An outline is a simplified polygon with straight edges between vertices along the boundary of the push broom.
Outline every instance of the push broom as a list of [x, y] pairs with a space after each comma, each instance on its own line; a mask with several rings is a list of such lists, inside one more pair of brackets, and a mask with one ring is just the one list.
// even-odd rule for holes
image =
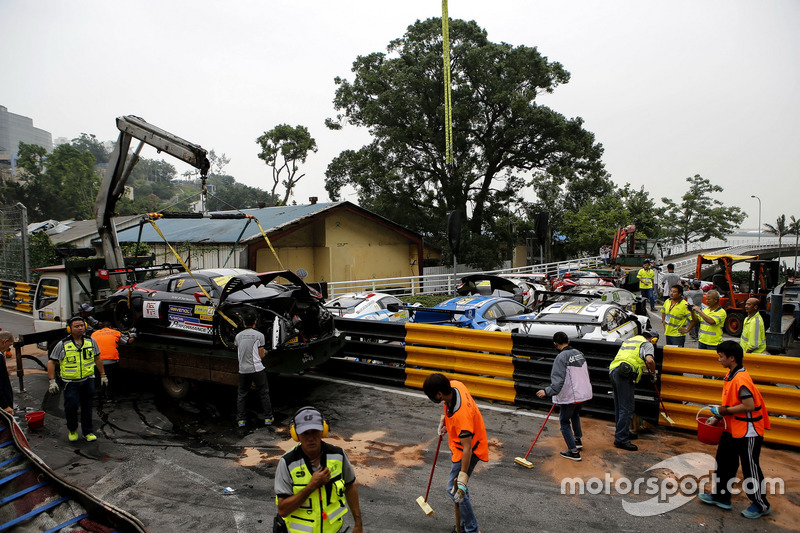
[[423, 511], [427, 516], [431, 516], [435, 512], [427, 502], [428, 497], [431, 485], [433, 475], [438, 457], [440, 446], [444, 435], [439, 435], [439, 437], [435, 454], [430, 475], [429, 480], [424, 498], [421, 496], [417, 498], [417, 502]]
[[552, 404], [551, 408], [546, 417], [537, 435], [527, 453], [524, 458], [520, 457], [517, 457], [513, 460], [518, 464], [530, 469], [534, 466], [532, 462], [528, 461], [528, 457], [532, 450], [539, 437], [547, 422], [556, 404]]
[[674, 426], [675, 424], [674, 420], [669, 416], [663, 401], [661, 394], [656, 385], [655, 380], [655, 376], [648, 368], [648, 371], [651, 377], [651, 382], [658, 396], [662, 410], [661, 414], [666, 420], [670, 425]]

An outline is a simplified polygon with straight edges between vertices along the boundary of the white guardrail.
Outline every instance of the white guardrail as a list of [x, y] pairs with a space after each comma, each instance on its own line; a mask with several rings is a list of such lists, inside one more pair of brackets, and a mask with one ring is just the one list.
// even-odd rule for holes
[[[536, 265], [479, 272], [469, 271], [457, 272], [455, 277], [452, 272], [428, 275], [363, 280], [328, 282], [328, 294], [330, 299], [352, 292], [378, 292], [391, 294], [398, 297], [417, 295], [431, 295], [435, 294], [446, 295], [455, 293], [454, 283], [467, 274], [485, 274], [494, 275], [504, 273], [546, 273], [549, 277], [560, 273], [587, 268], [602, 267], [602, 259], [598, 256]], [[760, 249], [774, 249], [777, 245], [777, 240], [760, 245], [754, 244], [750, 238], [732, 239], [725, 241], [708, 241], [704, 243], [691, 243], [688, 252], [683, 252], [683, 246], [673, 246], [672, 250], [678, 255], [690, 252], [699, 252], [703, 251], [721, 254], [739, 254], [743, 252], [751, 253]], [[697, 254], [684, 259], [673, 261], [668, 258], [664, 260], [664, 269], [667, 262], [675, 264], [675, 271], [682, 277], [693, 278], [696, 270]], [[789, 244], [783, 243], [784, 247], [793, 247], [794, 243]], [[768, 238], [762, 238], [763, 243]]]

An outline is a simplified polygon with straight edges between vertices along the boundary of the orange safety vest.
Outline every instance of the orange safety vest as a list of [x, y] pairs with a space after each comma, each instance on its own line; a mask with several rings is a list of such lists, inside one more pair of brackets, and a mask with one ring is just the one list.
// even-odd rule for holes
[[741, 438], [745, 436], [748, 430], [748, 423], [752, 423], [758, 434], [763, 437], [765, 429], [770, 429], [770, 425], [768, 413], [762, 397], [748, 372], [742, 367], [730, 378], [730, 374], [725, 377], [722, 395], [722, 405], [729, 407], [741, 404], [738, 394], [740, 389], [743, 385], [752, 393], [755, 406], [754, 411], [729, 415], [724, 416], [727, 425], [725, 431], [730, 433], [735, 438]]
[[122, 334], [118, 331], [110, 328], [104, 328], [94, 332], [91, 336], [96, 342], [100, 351], [100, 356], [102, 360], [119, 360], [118, 344]]
[[461, 462], [463, 451], [460, 435], [463, 430], [472, 434], [472, 451], [480, 460], [488, 461], [488, 445], [485, 425], [481, 414], [473, 398], [464, 384], [456, 380], [451, 380], [450, 385], [459, 392], [460, 402], [455, 406], [455, 410], [452, 414], [448, 413], [446, 402], [444, 403], [445, 421], [448, 437], [448, 443], [452, 453], [452, 462]]

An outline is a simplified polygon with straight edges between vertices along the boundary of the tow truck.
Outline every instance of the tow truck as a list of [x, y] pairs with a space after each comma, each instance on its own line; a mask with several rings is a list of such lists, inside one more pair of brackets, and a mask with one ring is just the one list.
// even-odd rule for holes
[[[646, 259], [657, 265], [663, 264], [663, 250], [659, 240], [652, 238], [636, 238], [636, 226], [632, 224], [619, 229], [615, 232], [610, 257], [610, 264], [619, 264], [626, 275], [623, 286], [638, 286], [637, 274]], [[612, 267], [606, 268], [589, 268], [584, 270], [594, 272], [609, 279], [613, 278]]]
[[[37, 287], [34, 305], [35, 331], [34, 339], [39, 345], [47, 341], [49, 347], [63, 336], [67, 318], [75, 315], [81, 303], [100, 304], [112, 292], [124, 285], [141, 280], [137, 276], [163, 267], [133, 262], [123, 257], [119, 244], [114, 218], [116, 204], [125, 190], [125, 185], [145, 143], [177, 158], [200, 170], [202, 193], [206, 194], [205, 182], [210, 165], [205, 149], [148, 123], [140, 117], [129, 115], [116, 118], [119, 136], [109, 160], [108, 169], [101, 184], [95, 205], [96, 222], [104, 257], [84, 260], [79, 267], [73, 263], [47, 268]], [[185, 397], [193, 380], [235, 385], [238, 381], [238, 360], [235, 352], [225, 349], [185, 344], [138, 341], [130, 345], [120, 347], [120, 367], [162, 376], [165, 390], [174, 397]], [[343, 339], [325, 350], [309, 352], [299, 358], [271, 356], [267, 364], [268, 373], [292, 373], [323, 363], [343, 345]], [[131, 154], [132, 139], [140, 140], [138, 146]]]

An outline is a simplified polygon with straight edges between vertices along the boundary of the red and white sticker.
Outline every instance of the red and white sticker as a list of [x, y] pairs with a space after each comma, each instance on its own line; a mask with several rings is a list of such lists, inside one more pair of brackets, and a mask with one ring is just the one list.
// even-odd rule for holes
[[159, 308], [161, 302], [155, 301], [145, 301], [143, 304], [143, 318], [148, 318], [159, 319]]

